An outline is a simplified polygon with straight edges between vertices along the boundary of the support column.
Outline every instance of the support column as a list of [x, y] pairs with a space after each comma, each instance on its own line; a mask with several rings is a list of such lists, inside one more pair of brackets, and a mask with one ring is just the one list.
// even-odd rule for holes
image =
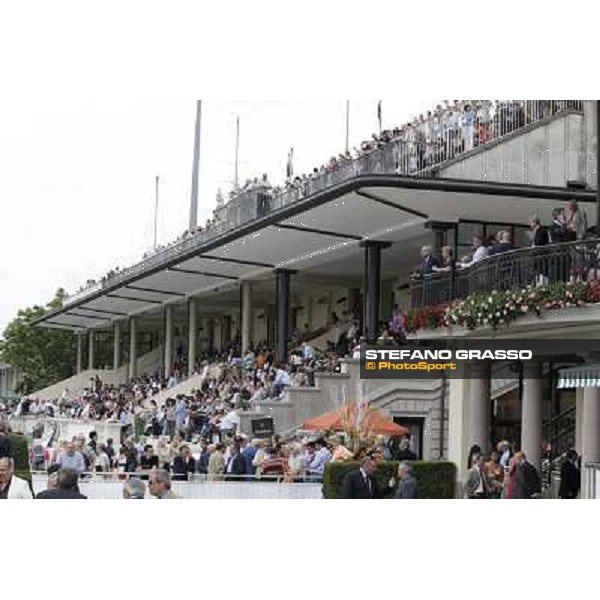
[[361, 292], [360, 288], [350, 288], [347, 293], [348, 299], [347, 304], [348, 312], [356, 318], [360, 320], [360, 298]]
[[475, 363], [471, 365], [470, 375], [469, 422], [469, 448], [473, 445], [479, 445], [484, 454], [489, 450], [490, 442], [491, 416], [491, 363]]
[[367, 342], [372, 343], [376, 342], [379, 336], [379, 315], [381, 291], [381, 250], [391, 247], [391, 243], [387, 242], [367, 241], [360, 244], [365, 250], [364, 281], [365, 279], [365, 308], [364, 329], [363, 334]]
[[277, 360], [283, 362], [287, 362], [288, 354], [289, 326], [290, 292], [290, 275], [295, 272], [285, 269], [279, 269], [275, 271], [276, 275], [276, 292], [277, 314], [276, 356]]
[[304, 304], [305, 304], [304, 321], [302, 325], [302, 332], [304, 335], [304, 325], [308, 323], [308, 330], [311, 332], [318, 328], [313, 325], [312, 295], [310, 293], [306, 294]]
[[543, 399], [542, 374], [542, 363], [525, 363], [523, 376], [524, 378], [522, 408], [522, 419], [521, 448], [526, 455], [529, 462], [535, 466], [539, 472], [541, 459], [542, 427], [542, 403]]
[[188, 328], [189, 332], [188, 349], [188, 375], [190, 376], [193, 374], [196, 361], [196, 351], [197, 329], [197, 302], [195, 298], [190, 298], [188, 306], [188, 318], [189, 324]]
[[136, 317], [130, 317], [130, 322], [129, 326], [130, 334], [130, 348], [129, 357], [130, 361], [129, 368], [129, 379], [135, 378], [137, 375], [137, 321]]
[[252, 290], [250, 282], [243, 282], [241, 288], [241, 301], [242, 305], [241, 310], [241, 337], [242, 353], [244, 353], [251, 347], [253, 340], [253, 326], [252, 303]]
[[582, 413], [582, 466], [588, 463], [596, 463], [600, 462], [600, 388], [584, 388], [583, 392]]
[[173, 344], [173, 308], [170, 304], [164, 307], [165, 336], [164, 353], [164, 375], [167, 379], [170, 374], [173, 362], [172, 358]]
[[77, 374], [81, 373], [83, 369], [82, 364], [83, 342], [83, 338], [82, 334], [76, 334], [77, 342], [77, 357], [76, 370]]
[[121, 326], [120, 322], [115, 322], [113, 329], [113, 370], [115, 371], [119, 369], [121, 361]]
[[88, 331], [88, 370], [94, 370], [94, 350], [95, 334], [93, 330]]

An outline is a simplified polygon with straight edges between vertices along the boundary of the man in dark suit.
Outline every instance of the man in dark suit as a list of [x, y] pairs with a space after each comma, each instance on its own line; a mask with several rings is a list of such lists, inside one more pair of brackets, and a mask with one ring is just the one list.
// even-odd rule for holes
[[180, 448], [180, 454], [174, 458], [173, 465], [173, 474], [172, 481], [187, 481], [189, 474], [195, 473], [196, 469], [196, 464], [195, 459], [191, 456], [191, 452], [188, 446], [185, 445]]
[[561, 478], [559, 496], [562, 499], [576, 499], [580, 490], [580, 482], [581, 480], [580, 471], [577, 464], [578, 460], [578, 456], [576, 450], [568, 450], [566, 458], [561, 468]]
[[87, 497], [79, 492], [78, 483], [79, 474], [73, 469], [63, 468], [58, 471], [57, 476], [57, 488], [45, 490], [39, 493], [36, 497], [36, 499], [87, 499]]
[[0, 458], [11, 457], [11, 443], [8, 434], [7, 425], [3, 423], [0, 423]]
[[246, 460], [244, 456], [241, 452], [240, 448], [236, 443], [232, 446], [231, 455], [226, 466], [227, 479], [235, 481], [240, 481], [242, 476], [246, 474]]
[[360, 470], [348, 473], [345, 478], [343, 484], [342, 493], [344, 499], [374, 499], [379, 497], [379, 492], [377, 483], [374, 477], [377, 467], [375, 460], [369, 456], [362, 461]]
[[525, 453], [519, 452], [516, 456], [517, 469], [513, 489], [513, 499], [532, 499], [538, 497], [541, 493], [541, 478], [535, 466], [528, 462]]

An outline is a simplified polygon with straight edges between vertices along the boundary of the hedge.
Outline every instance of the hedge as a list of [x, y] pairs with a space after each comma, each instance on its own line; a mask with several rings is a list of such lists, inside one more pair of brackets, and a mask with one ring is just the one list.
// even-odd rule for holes
[[[449, 462], [440, 462], [417, 461], [411, 463], [417, 481], [419, 498], [426, 499], [455, 499], [456, 468], [454, 464]], [[324, 499], [342, 499], [342, 486], [344, 479], [347, 474], [360, 468], [360, 462], [331, 462], [326, 465], [323, 480], [322, 493]], [[398, 461], [379, 462], [375, 476], [380, 490], [386, 490], [385, 499], [393, 498], [396, 492], [397, 485], [393, 488], [389, 488], [389, 482], [392, 477], [397, 481]]]
[[28, 481], [31, 487], [31, 475], [29, 457], [29, 452], [27, 439], [25, 436], [13, 434], [9, 436], [11, 447], [11, 454], [15, 464], [15, 476]]

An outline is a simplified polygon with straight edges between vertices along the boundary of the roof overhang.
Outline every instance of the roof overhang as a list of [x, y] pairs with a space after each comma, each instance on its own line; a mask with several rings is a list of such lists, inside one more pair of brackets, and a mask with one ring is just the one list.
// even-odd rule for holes
[[600, 387], [600, 363], [586, 364], [579, 366], [560, 370], [557, 386], [558, 389], [566, 389], [581, 388]]
[[586, 203], [595, 201], [595, 192], [523, 185], [437, 179], [422, 179], [388, 175], [372, 175], [358, 177], [273, 211], [262, 217], [203, 242], [191, 238], [120, 273], [95, 287], [87, 295], [74, 297], [70, 303], [36, 321], [36, 325], [77, 331], [106, 327], [112, 322], [218, 290], [236, 289], [242, 281], [264, 277], [275, 269], [287, 268], [303, 272], [357, 250], [361, 242], [370, 240], [389, 241], [399, 245], [426, 233], [429, 221], [456, 222], [463, 219], [522, 224], [534, 213], [549, 222], [555, 203], [573, 199]]

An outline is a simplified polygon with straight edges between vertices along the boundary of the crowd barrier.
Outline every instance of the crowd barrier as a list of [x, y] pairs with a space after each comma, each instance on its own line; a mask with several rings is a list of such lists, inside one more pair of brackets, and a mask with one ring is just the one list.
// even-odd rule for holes
[[[243, 481], [241, 477], [226, 481], [209, 481], [205, 479], [186, 482], [172, 481], [172, 490], [183, 499], [203, 499], [212, 500], [229, 499], [233, 500], [246, 499], [277, 500], [322, 499], [321, 484], [317, 482], [307, 483], [279, 483], [277, 479], [267, 478], [257, 480]], [[123, 499], [123, 486], [128, 476], [121, 473], [110, 473], [103, 476], [99, 474], [90, 474], [89, 479], [83, 477], [79, 483], [80, 492], [90, 499]], [[46, 489], [48, 477], [42, 473], [33, 473], [32, 478], [32, 483], [35, 495]], [[152, 498], [147, 490], [146, 497]]]

